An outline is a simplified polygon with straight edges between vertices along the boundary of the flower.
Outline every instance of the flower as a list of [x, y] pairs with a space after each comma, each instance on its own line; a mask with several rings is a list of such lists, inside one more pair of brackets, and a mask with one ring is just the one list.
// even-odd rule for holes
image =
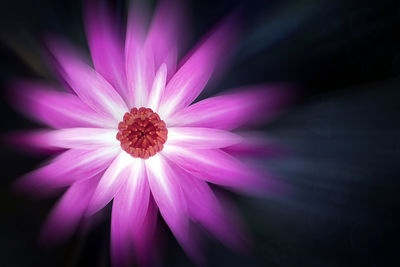
[[36, 81], [19, 81], [14, 86], [14, 101], [24, 113], [52, 128], [28, 133], [15, 139], [22, 144], [55, 150], [60, 153], [46, 165], [28, 174], [19, 181], [20, 188], [50, 193], [57, 188], [68, 188], [52, 212], [44, 228], [47, 238], [62, 239], [72, 233], [81, 220], [91, 216], [112, 202], [111, 229], [111, 251], [113, 263], [117, 266], [128, 265], [133, 250], [141, 263], [146, 266], [156, 225], [158, 211], [180, 244], [192, 258], [199, 259], [198, 243], [194, 240], [190, 222], [196, 222], [225, 243], [234, 247], [241, 247], [240, 224], [230, 207], [218, 198], [208, 183], [219, 185], [235, 190], [250, 192], [262, 191], [272, 185], [269, 179], [232, 155], [251, 154], [263, 149], [260, 144], [231, 131], [240, 126], [267, 118], [286, 100], [285, 86], [249, 86], [193, 103], [232, 46], [236, 26], [234, 17], [227, 18], [205, 38], [177, 65], [177, 50], [181, 29], [179, 6], [170, 1], [163, 1], [157, 9], [146, 35], [140, 11], [129, 15], [125, 43], [112, 15], [104, 6], [89, 5], [86, 14], [86, 29], [94, 69], [87, 63], [75, 48], [56, 38], [47, 38], [47, 45], [54, 60], [54, 67], [68, 90], [59, 90], [52, 85]]

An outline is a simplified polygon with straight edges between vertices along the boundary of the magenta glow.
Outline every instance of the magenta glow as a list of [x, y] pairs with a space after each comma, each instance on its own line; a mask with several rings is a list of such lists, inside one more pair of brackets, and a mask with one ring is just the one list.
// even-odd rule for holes
[[[18, 81], [12, 86], [13, 100], [21, 112], [47, 127], [37, 131], [20, 133], [12, 138], [16, 143], [34, 148], [47, 149], [58, 153], [50, 162], [26, 175], [17, 183], [20, 189], [38, 194], [46, 194], [67, 188], [50, 215], [44, 227], [44, 237], [49, 240], [62, 240], [74, 233], [81, 221], [87, 220], [112, 201], [111, 228], [111, 257], [114, 266], [128, 266], [135, 260], [142, 265], [149, 265], [157, 219], [162, 217], [186, 253], [195, 261], [201, 262], [201, 248], [192, 225], [200, 225], [226, 245], [236, 249], [246, 250], [244, 229], [231, 204], [224, 200], [210, 188], [209, 182], [237, 192], [256, 194], [274, 190], [276, 185], [271, 176], [257, 170], [252, 165], [241, 160], [241, 155], [258, 157], [264, 154], [279, 154], [272, 141], [248, 130], [242, 135], [243, 128], [269, 121], [291, 98], [290, 87], [283, 84], [243, 86], [220, 95], [194, 102], [214, 74], [224, 67], [225, 57], [235, 44], [237, 19], [234, 15], [222, 21], [185, 56], [178, 62], [179, 42], [187, 35], [181, 25], [186, 25], [181, 7], [174, 1], [161, 1], [152, 18], [150, 25], [146, 31], [144, 14], [139, 7], [131, 7], [125, 35], [118, 31], [116, 19], [104, 5], [87, 4], [85, 16], [86, 32], [93, 65], [87, 63], [84, 54], [70, 44], [53, 37], [46, 38], [46, 44], [54, 60], [52, 64], [65, 84], [65, 89], [43, 81]], [[240, 126], [241, 132], [235, 131]]]

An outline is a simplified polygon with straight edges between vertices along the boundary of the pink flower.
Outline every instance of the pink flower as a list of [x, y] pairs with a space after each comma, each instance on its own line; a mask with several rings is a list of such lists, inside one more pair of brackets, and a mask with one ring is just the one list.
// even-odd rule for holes
[[17, 82], [14, 99], [22, 111], [31, 117], [53, 128], [26, 134], [18, 141], [42, 148], [64, 150], [46, 165], [25, 176], [19, 183], [22, 188], [38, 190], [43, 194], [59, 188], [68, 187], [47, 221], [45, 229], [48, 238], [65, 238], [75, 230], [81, 220], [98, 212], [112, 201], [111, 230], [111, 250], [113, 263], [118, 266], [127, 264], [133, 250], [141, 264], [146, 265], [156, 225], [158, 211], [180, 244], [192, 258], [199, 259], [198, 243], [194, 240], [191, 222], [196, 222], [227, 245], [238, 248], [243, 244], [238, 221], [231, 209], [218, 199], [208, 182], [241, 192], [262, 192], [273, 184], [269, 179], [232, 155], [258, 154], [264, 147], [246, 135], [242, 136], [230, 131], [240, 126], [269, 118], [286, 100], [287, 92], [284, 86], [249, 86], [191, 104], [200, 94], [232, 44], [235, 28], [235, 19], [231, 17], [220, 24], [205, 38], [177, 65], [177, 42], [182, 38], [179, 8], [170, 2], [161, 2], [146, 33], [139, 12], [129, 15], [125, 43], [119, 33], [113, 17], [104, 6], [89, 6], [86, 13], [86, 28], [94, 69], [72, 47], [54, 38], [48, 38], [47, 43], [55, 62], [54, 66], [67, 86], [67, 92], [41, 82]]

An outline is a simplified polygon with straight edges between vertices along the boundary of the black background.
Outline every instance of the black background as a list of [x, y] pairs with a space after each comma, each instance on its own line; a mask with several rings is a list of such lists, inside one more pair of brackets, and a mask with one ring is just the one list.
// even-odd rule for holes
[[[241, 8], [244, 16], [244, 34], [237, 46], [237, 53], [231, 68], [217, 85], [213, 93], [238, 85], [282, 81], [295, 83], [302, 91], [294, 106], [263, 129], [293, 151], [292, 156], [276, 159], [268, 159], [263, 162], [280, 174], [290, 186], [290, 193], [262, 199], [238, 196], [233, 196], [253, 236], [253, 254], [242, 255], [229, 250], [210, 238], [207, 244], [206, 261], [209, 266], [399, 266], [398, 255], [400, 244], [397, 233], [399, 227], [400, 115], [400, 41], [399, 4], [395, 1], [278, 0], [218, 1], [205, 0], [201, 1], [185, 1], [191, 23], [189, 46], [232, 9]], [[0, 187], [0, 266], [109, 266], [109, 219], [107, 215], [91, 229], [85, 228], [68, 243], [56, 247], [44, 248], [37, 241], [41, 226], [56, 199], [32, 199], [11, 193], [10, 187], [15, 179], [38, 165], [46, 157], [26, 154], [2, 143], [0, 154], [1, 172]], [[0, 113], [2, 134], [23, 129], [34, 129], [36, 125], [14, 111], [7, 101], [5, 83], [14, 77], [35, 77], [55, 80], [41, 58], [40, 36], [47, 31], [57, 33], [86, 48], [82, 17], [82, 2], [75, 0], [52, 1], [48, 0], [2, 0], [0, 6], [0, 68], [1, 88]], [[161, 255], [155, 260], [159, 266], [192, 266], [171, 235], [162, 237]], [[113, 4], [123, 17], [127, 2], [114, 0]]]

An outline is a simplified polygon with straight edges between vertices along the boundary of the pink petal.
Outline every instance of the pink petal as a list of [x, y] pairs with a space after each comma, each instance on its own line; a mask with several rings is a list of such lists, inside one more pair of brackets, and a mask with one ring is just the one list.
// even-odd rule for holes
[[164, 91], [165, 87], [167, 73], [167, 69], [165, 64], [162, 64], [157, 73], [154, 79], [154, 80], [150, 93], [148, 100], [148, 104], [147, 107], [151, 108], [153, 111], [158, 112], [159, 103]]
[[124, 101], [111, 85], [98, 73], [80, 59], [76, 52], [68, 45], [57, 40], [53, 39], [48, 41], [49, 48], [59, 64], [60, 71], [62, 76], [80, 98], [85, 103], [99, 113], [110, 118], [114, 118], [117, 124], [128, 109]]
[[144, 23], [141, 14], [137, 10], [134, 14], [133, 10], [129, 15], [128, 22], [125, 45], [125, 63], [128, 85], [130, 96], [130, 107], [141, 107], [146, 104], [155, 74], [154, 59], [151, 49], [144, 46]]
[[58, 156], [47, 165], [36, 170], [26, 175], [17, 183], [17, 187], [23, 190], [42, 193], [56, 188], [70, 185], [78, 181], [90, 178], [98, 174], [108, 167], [112, 160], [117, 156], [120, 151], [120, 148], [115, 149], [107, 148], [100, 148], [102, 149], [86, 150], [80, 150], [72, 149], [65, 152]]
[[28, 116], [40, 122], [56, 128], [83, 127], [115, 127], [115, 121], [96, 112], [84, 103], [76, 96], [69, 93], [60, 92], [55, 90], [48, 85], [37, 82], [20, 81], [12, 86], [13, 91], [12, 92], [13, 100], [19, 109]]
[[85, 212], [90, 199], [99, 180], [100, 176], [96, 175], [95, 177], [81, 181], [75, 182], [66, 192], [59, 201], [49, 216], [44, 226], [42, 233], [46, 241], [55, 242], [63, 241], [72, 235], [75, 230], [78, 226]]
[[179, 183], [179, 178], [163, 156], [158, 154], [146, 160], [146, 166], [149, 183], [152, 194], [163, 218], [178, 241], [188, 254], [190, 256], [194, 258], [198, 258], [198, 253], [194, 241], [190, 235], [189, 223], [185, 199]]
[[235, 134], [227, 131], [216, 129], [209, 128], [191, 127], [172, 127], [168, 129], [168, 134], [167, 145], [173, 145], [192, 148], [201, 149], [220, 148], [230, 146], [241, 142], [242, 138]]
[[101, 74], [115, 89], [127, 102], [129, 96], [127, 88], [126, 79], [123, 42], [122, 39], [122, 35], [119, 31], [117, 21], [111, 12], [109, 7], [103, 2], [95, 4], [91, 1], [87, 1], [88, 3], [85, 12], [86, 32], [94, 66], [97, 72]]
[[200, 43], [196, 49], [187, 58], [182, 66], [174, 75], [168, 83], [163, 97], [161, 101], [160, 110], [160, 114], [165, 118], [176, 111], [186, 107], [196, 99], [207, 83], [215, 69], [217, 63], [222, 62], [221, 57], [226, 54], [231, 41], [234, 25], [233, 20], [227, 20], [217, 27], [213, 33]]
[[192, 219], [199, 223], [220, 240], [227, 245], [236, 249], [243, 249], [245, 240], [244, 231], [238, 219], [238, 215], [234, 216], [231, 207], [225, 206], [219, 201], [207, 183], [196, 178], [182, 170], [179, 175], [180, 184], [184, 192], [188, 205], [189, 213]]
[[256, 193], [257, 192], [263, 192], [267, 189], [269, 185], [268, 181], [253, 171], [247, 166], [242, 163], [228, 154], [218, 149], [194, 149], [185, 147], [166, 145], [161, 153], [166, 156], [166, 157], [193, 175], [205, 181], [220, 185], [229, 187], [241, 191]]
[[288, 151], [280, 144], [275, 140], [267, 136], [263, 133], [251, 132], [247, 132], [243, 133], [236, 133], [242, 137], [242, 142], [223, 148], [223, 151], [227, 152], [232, 155], [242, 157], [240, 156], [267, 157], [277, 157], [285, 155]]
[[47, 149], [66, 148], [83, 149], [87, 150], [105, 147], [119, 147], [120, 144], [116, 137], [118, 130], [113, 129], [95, 128], [65, 128], [67, 129], [53, 130], [46, 130], [30, 132], [13, 136], [14, 138], [21, 145], [29, 145], [38, 148]]
[[204, 127], [224, 129], [233, 129], [244, 124], [259, 122], [263, 122], [273, 117], [291, 100], [292, 96], [286, 86], [257, 86], [247, 87], [219, 96], [208, 98], [198, 102], [184, 109], [177, 112], [166, 121], [169, 126], [181, 126]]
[[115, 266], [125, 266], [132, 262], [131, 256], [133, 249], [133, 231], [142, 228], [148, 211], [150, 195], [150, 191], [147, 180], [145, 166], [143, 160], [138, 160], [133, 166], [129, 167], [129, 177], [114, 198], [112, 211], [111, 232], [111, 250], [112, 260]]
[[140, 228], [133, 227], [133, 236], [134, 248], [136, 253], [139, 266], [150, 266], [151, 258], [156, 248], [154, 245], [154, 238], [155, 230], [157, 226], [157, 219], [158, 211], [157, 206], [153, 198], [150, 196], [147, 212], [142, 225]]
[[132, 157], [128, 154], [126, 152], [122, 151], [114, 160], [110, 165], [104, 174], [99, 183], [90, 202], [88, 209], [88, 215], [92, 215], [107, 205], [113, 198], [121, 187], [121, 186], [125, 184], [128, 179], [130, 179], [132, 173], [131, 169], [135, 167], [137, 164], [141, 164], [141, 159]]
[[160, 1], [153, 18], [146, 41], [146, 46], [149, 46], [152, 50], [154, 57], [154, 65], [156, 70], [165, 62], [168, 72], [168, 80], [175, 71], [176, 69], [178, 42], [182, 40], [183, 27], [186, 23], [183, 18], [183, 14], [181, 6], [178, 2], [179, 1], [168, 0], [164, 1]]

